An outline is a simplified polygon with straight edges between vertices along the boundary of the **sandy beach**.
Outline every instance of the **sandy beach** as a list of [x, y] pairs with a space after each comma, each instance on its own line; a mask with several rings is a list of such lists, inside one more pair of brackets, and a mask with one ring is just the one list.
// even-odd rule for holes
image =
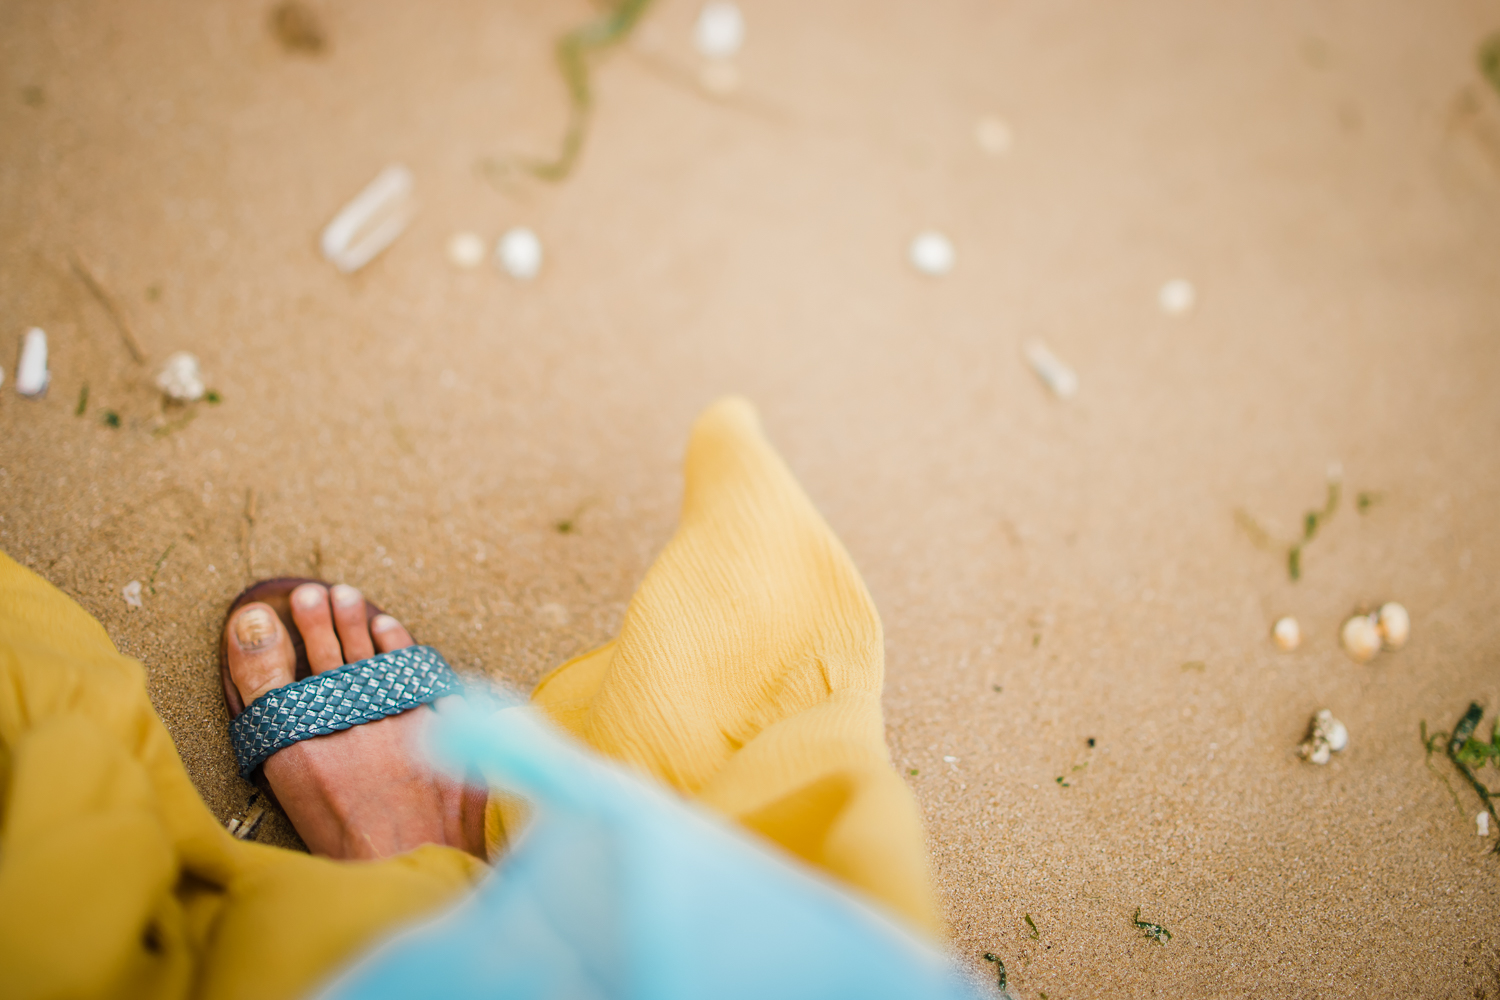
[[[253, 579], [300, 574], [353, 582], [461, 669], [525, 689], [554, 664], [607, 640], [676, 519], [687, 427], [715, 397], [743, 393], [861, 569], [886, 624], [888, 743], [924, 810], [936, 878], [961, 962], [993, 981], [999, 956], [1014, 997], [1500, 997], [1500, 829], [1477, 835], [1478, 799], [1440, 752], [1429, 760], [1418, 727], [1449, 731], [1472, 701], [1500, 713], [1500, 523], [1500, 95], [1476, 55], [1500, 24], [1495, 4], [957, 0], [919, 4], [743, 0], [746, 40], [731, 60], [708, 61], [693, 45], [697, 0], [656, 0], [630, 38], [596, 60], [588, 134], [575, 170], [555, 183], [506, 165], [553, 155], [569, 116], [554, 41], [599, 13], [586, 2], [309, 3], [324, 44], [297, 49], [271, 31], [270, 4], [7, 0], [0, 21], [0, 547], [78, 599], [148, 671], [151, 696], [207, 803], [227, 819], [251, 791], [233, 768], [215, 652], [225, 604]], [[319, 253], [319, 232], [389, 163], [411, 170], [417, 209], [406, 232], [363, 269], [344, 275]], [[515, 225], [535, 231], [546, 256], [535, 280], [450, 263], [445, 245], [459, 231], [494, 241]], [[1388, 600], [1410, 609], [1411, 641], [1359, 665], [1339, 647], [1341, 622]], [[168, 407], [152, 380], [172, 351], [192, 351], [220, 401]], [[51, 384], [43, 399], [15, 392], [16, 350], [31, 326], [49, 335]], [[1312, 713], [1326, 707], [1348, 726], [1349, 747], [1319, 767], [1296, 755]], [[1038, 340], [1077, 373], [1076, 396], [1057, 399], [1023, 357]], [[952, 241], [952, 271], [923, 275], [906, 258], [913, 237], [931, 228]], [[1332, 467], [1340, 493], [1289, 577], [1286, 549], [1327, 498]], [[1279, 652], [1269, 629], [1284, 614], [1300, 621], [1301, 648]], [[1164, 310], [1159, 291], [1172, 278], [1192, 283], [1190, 307]], [[272, 815], [259, 839], [296, 847], [291, 826]]]

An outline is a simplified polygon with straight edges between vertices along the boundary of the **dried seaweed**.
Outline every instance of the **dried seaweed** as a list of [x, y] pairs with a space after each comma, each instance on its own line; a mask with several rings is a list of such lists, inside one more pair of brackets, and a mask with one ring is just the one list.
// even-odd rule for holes
[[174, 539], [166, 548], [156, 562], [150, 575], [147, 582], [147, 586], [151, 594], [155, 595], [154, 581], [161, 568], [175, 546], [176, 543]]
[[1024, 921], [1029, 928], [1028, 937], [1033, 940], [1040, 940], [1040, 934], [1039, 930], [1031, 915], [1028, 913], [1024, 915]]
[[1140, 920], [1141, 907], [1138, 907], [1132, 919], [1133, 924], [1142, 931], [1143, 936], [1151, 939], [1164, 946], [1167, 941], [1171, 939], [1172, 935], [1163, 925]]
[[1498, 93], [1500, 90], [1500, 32], [1496, 32], [1487, 37], [1482, 43], [1478, 51], [1478, 66], [1481, 72]]
[[106, 410], [102, 417], [102, 422], [108, 426], [116, 429], [120, 428], [122, 423], [119, 415], [116, 411], [110, 410]]
[[[1341, 496], [1341, 476], [1336, 467], [1330, 471], [1327, 483], [1327, 492], [1324, 505], [1321, 509], [1306, 512], [1303, 517], [1303, 530], [1300, 538], [1285, 545], [1285, 557], [1289, 578], [1293, 581], [1299, 580], [1302, 572], [1302, 549], [1314, 539], [1320, 529], [1336, 512]], [[1284, 548], [1248, 512], [1238, 507], [1234, 512], [1235, 521], [1247, 535], [1255, 546], [1263, 550], [1280, 552]]]
[[652, 0], [620, 0], [601, 17], [571, 31], [557, 41], [555, 55], [559, 70], [567, 87], [570, 107], [568, 123], [557, 155], [551, 161], [518, 161], [507, 163], [488, 160], [480, 162], [480, 170], [495, 181], [506, 181], [512, 166], [518, 166], [541, 180], [560, 182], [569, 176], [582, 150], [592, 109], [591, 60], [601, 52], [626, 40]]
[[[1475, 772], [1490, 764], [1500, 770], [1500, 717], [1492, 727], [1491, 739], [1487, 743], [1475, 738], [1474, 734], [1484, 714], [1482, 706], [1472, 701], [1465, 713], [1455, 725], [1451, 733], [1438, 731], [1429, 735], [1425, 720], [1420, 723], [1419, 734], [1427, 756], [1427, 766], [1432, 769], [1431, 757], [1440, 746], [1456, 769], [1477, 795], [1483, 807], [1498, 825], [1500, 820], [1495, 801], [1500, 792], [1481, 781]], [[1468, 815], [1447, 777], [1434, 770], [1444, 781], [1460, 814]], [[1500, 838], [1492, 852], [1500, 855]]]
[[83, 383], [81, 387], [77, 404], [75, 410], [75, 416], [82, 416], [86, 411], [89, 393], [89, 387], [87, 383]]

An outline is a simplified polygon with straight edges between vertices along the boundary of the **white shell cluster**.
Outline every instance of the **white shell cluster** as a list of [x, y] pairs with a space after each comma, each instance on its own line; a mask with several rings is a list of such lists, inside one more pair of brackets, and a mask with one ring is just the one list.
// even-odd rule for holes
[[50, 372], [48, 366], [48, 346], [46, 333], [41, 328], [33, 327], [25, 332], [15, 376], [17, 392], [24, 396], [35, 398], [44, 394], [50, 382]]
[[1331, 715], [1331, 711], [1324, 709], [1315, 714], [1310, 723], [1308, 736], [1299, 747], [1299, 754], [1313, 764], [1322, 765], [1328, 763], [1332, 752], [1344, 751], [1348, 744], [1348, 734], [1345, 725]]
[[1033, 340], [1027, 343], [1023, 349], [1026, 360], [1035, 373], [1059, 399], [1066, 400], [1071, 398], [1076, 394], [1079, 384], [1077, 375], [1073, 370], [1059, 359], [1040, 341]]
[[532, 280], [539, 274], [543, 261], [543, 249], [539, 237], [529, 228], [515, 227], [503, 234], [497, 247], [496, 258], [499, 265], [511, 276], [520, 280]]
[[199, 362], [195, 355], [185, 351], [180, 351], [168, 356], [154, 383], [168, 398], [176, 402], [193, 402], [202, 398], [206, 391]]
[[908, 258], [913, 267], [925, 274], [933, 276], [945, 275], [951, 272], [956, 262], [956, 252], [952, 243], [943, 233], [933, 230], [928, 230], [920, 233], [913, 239], [908, 249]]
[[335, 216], [321, 234], [321, 248], [325, 257], [344, 273], [356, 272], [392, 243], [404, 230], [414, 214], [413, 175], [404, 165], [394, 164], [388, 166]]
[[1299, 647], [1301, 640], [1301, 632], [1300, 625], [1294, 617], [1286, 616], [1276, 621], [1272, 629], [1273, 640], [1278, 648], [1284, 652], [1291, 652]]
[[1404, 606], [1395, 602], [1387, 602], [1376, 611], [1366, 615], [1355, 615], [1345, 622], [1341, 630], [1341, 641], [1347, 654], [1358, 663], [1369, 662], [1382, 648], [1399, 649], [1407, 642], [1410, 632], [1410, 617]]

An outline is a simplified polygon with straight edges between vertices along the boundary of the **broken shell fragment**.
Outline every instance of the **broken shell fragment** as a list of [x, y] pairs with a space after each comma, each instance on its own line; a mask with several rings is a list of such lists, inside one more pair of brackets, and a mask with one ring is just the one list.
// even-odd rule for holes
[[393, 242], [406, 228], [414, 211], [412, 174], [404, 165], [392, 164], [385, 169], [335, 216], [322, 233], [321, 248], [325, 257], [344, 273], [357, 271]]
[[1400, 603], [1388, 602], [1378, 610], [1378, 628], [1385, 647], [1392, 649], [1400, 649], [1409, 638], [1410, 628], [1410, 620], [1408, 612]]
[[1274, 624], [1272, 631], [1273, 638], [1278, 648], [1285, 652], [1293, 651], [1300, 645], [1301, 637], [1300, 627], [1296, 619], [1290, 616], [1284, 616]]
[[1488, 837], [1489, 833], [1490, 819], [1490, 814], [1486, 811], [1482, 811], [1476, 815], [1476, 825], [1478, 837]]
[[122, 590], [122, 595], [128, 606], [132, 608], [142, 608], [142, 601], [141, 597], [142, 585], [139, 580], [131, 580]]
[[484, 239], [476, 233], [468, 232], [459, 232], [450, 237], [446, 249], [448, 259], [454, 266], [464, 269], [472, 269], [482, 264], [486, 254], [486, 245]]
[[24, 396], [35, 398], [44, 395], [50, 381], [50, 373], [48, 367], [48, 347], [46, 333], [41, 329], [33, 326], [24, 335], [15, 377], [17, 392]]
[[1196, 299], [1195, 287], [1188, 281], [1180, 278], [1167, 281], [1159, 290], [1158, 300], [1161, 310], [1170, 315], [1183, 315], [1192, 309]]
[[1331, 715], [1331, 711], [1324, 709], [1314, 715], [1309, 726], [1308, 736], [1299, 747], [1299, 755], [1313, 763], [1320, 765], [1328, 763], [1332, 752], [1342, 751], [1348, 745], [1348, 734], [1345, 726]]
[[956, 253], [952, 243], [945, 235], [934, 230], [920, 232], [912, 241], [908, 251], [908, 258], [913, 267], [925, 274], [939, 276], [949, 273], [953, 268], [956, 261]]
[[1036, 374], [1059, 399], [1068, 400], [1076, 394], [1078, 387], [1078, 379], [1076, 373], [1048, 350], [1040, 341], [1033, 340], [1024, 347], [1025, 358]]
[[742, 12], [736, 4], [727, 0], [713, 0], [703, 6], [694, 27], [694, 41], [699, 53], [711, 59], [724, 59], [735, 55], [744, 44], [745, 24]]
[[1341, 640], [1347, 654], [1358, 663], [1368, 663], [1381, 648], [1381, 637], [1376, 615], [1356, 615], [1345, 621], [1341, 631]]
[[532, 280], [539, 273], [543, 260], [543, 249], [540, 240], [532, 230], [524, 227], [515, 227], [506, 232], [501, 238], [496, 253], [498, 263], [511, 276], [521, 280]]
[[190, 352], [178, 351], [169, 356], [155, 381], [156, 386], [170, 399], [177, 402], [192, 402], [202, 398], [206, 391], [198, 359]]

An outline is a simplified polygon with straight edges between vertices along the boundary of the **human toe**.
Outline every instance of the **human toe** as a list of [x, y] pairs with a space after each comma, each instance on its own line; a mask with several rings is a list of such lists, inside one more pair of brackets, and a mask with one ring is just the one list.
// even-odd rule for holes
[[334, 619], [345, 662], [351, 663], [371, 657], [375, 651], [363, 595], [358, 589], [346, 584], [336, 584], [330, 590]]
[[303, 640], [310, 668], [314, 674], [334, 669], [344, 664], [343, 652], [334, 625], [327, 589], [318, 583], [306, 583], [297, 587], [292, 593], [290, 602], [294, 621]]
[[379, 614], [370, 622], [369, 629], [373, 637], [376, 648], [382, 653], [411, 646], [414, 641], [407, 629], [393, 617], [387, 614]]
[[289, 684], [294, 680], [296, 659], [291, 640], [275, 612], [266, 603], [252, 602], [236, 610], [226, 623], [227, 639], [227, 656], [230, 675], [244, 704], [248, 705], [267, 691]]

